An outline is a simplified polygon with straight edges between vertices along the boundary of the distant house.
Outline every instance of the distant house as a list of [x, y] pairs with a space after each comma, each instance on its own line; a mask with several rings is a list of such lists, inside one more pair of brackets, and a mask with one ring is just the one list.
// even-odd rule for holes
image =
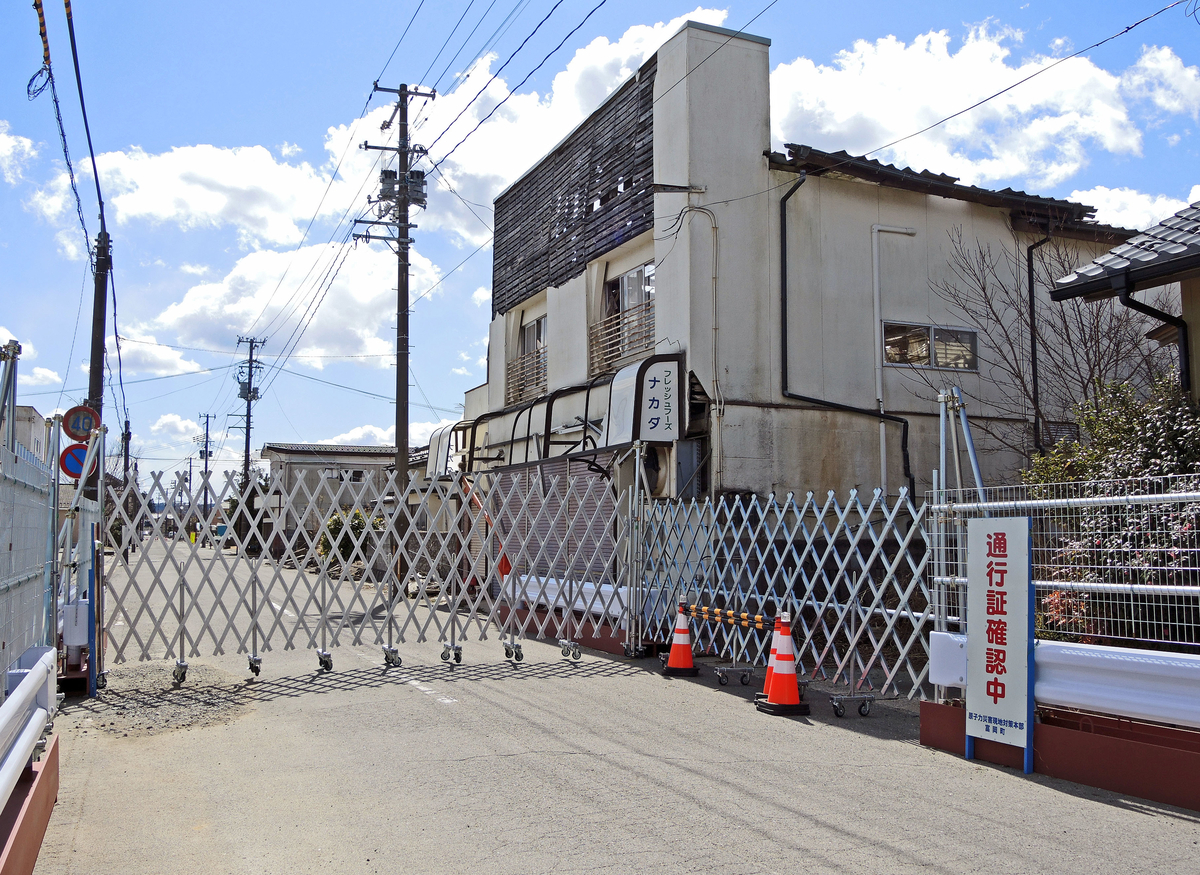
[[[1151, 338], [1180, 344], [1181, 382], [1193, 401], [1200, 399], [1200, 202], [1196, 202], [1135, 236], [1084, 266], [1057, 280], [1051, 299], [1060, 302], [1077, 298], [1096, 300], [1115, 297], [1125, 306], [1164, 321], [1163, 325], [1151, 333]], [[1161, 312], [1132, 296], [1136, 292], [1157, 289], [1179, 283], [1179, 296], [1182, 306], [1182, 316]]]
[[[1093, 208], [1071, 201], [962, 185], [956, 178], [799, 145], [771, 151], [769, 40], [689, 21], [559, 144], [496, 198], [492, 309], [486, 383], [466, 392], [464, 419], [434, 455], [469, 473], [522, 466], [603, 468], [637, 440], [650, 444], [644, 468], [653, 495], [675, 496], [816, 489], [928, 489], [938, 458], [938, 389], [957, 384], [972, 398], [971, 419], [1004, 422], [995, 380], [976, 333], [932, 286], [954, 276], [949, 251], [956, 230], [974, 247], [1025, 251], [1052, 224], [1056, 237], [1077, 241], [1089, 258], [1133, 233], [1093, 222]], [[1023, 454], [985, 446], [984, 479], [991, 482], [1025, 462]], [[632, 483], [632, 461], [624, 461], [615, 476]]]
[[[298, 526], [315, 533], [320, 522], [329, 517], [335, 509], [347, 511], [358, 501], [360, 506], [369, 505], [381, 497], [395, 466], [395, 446], [358, 446], [309, 443], [265, 443], [261, 452], [262, 459], [269, 462], [270, 481], [276, 492], [280, 490], [288, 497], [284, 526], [285, 534], [291, 534]], [[425, 452], [423, 448], [410, 453], [410, 470], [415, 475], [424, 470]]]
[[27, 449], [35, 458], [44, 463], [48, 463], [48, 441], [49, 429], [46, 423], [46, 418], [33, 407], [24, 405], [15, 406], [14, 429], [16, 441]]

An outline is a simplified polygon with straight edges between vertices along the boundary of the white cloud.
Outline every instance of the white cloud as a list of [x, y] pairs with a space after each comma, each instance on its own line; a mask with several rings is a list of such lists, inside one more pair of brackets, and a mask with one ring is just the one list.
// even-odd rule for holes
[[464, 367], [456, 367], [451, 369], [451, 373], [455, 375], [462, 376], [469, 376], [471, 372], [468, 368]]
[[[1142, 131], [1133, 117], [1133, 107], [1148, 103], [1161, 112], [1200, 118], [1200, 68], [1187, 66], [1170, 48], [1145, 46], [1136, 64], [1116, 76], [1084, 58], [1071, 58], [1027, 85], [1020, 86], [924, 134], [890, 147], [875, 157], [913, 167], [958, 175], [967, 184], [986, 184], [1002, 180], [1028, 180], [1031, 186], [1052, 187], [1071, 177], [1088, 163], [1088, 150], [1098, 147], [1114, 154], [1141, 154]], [[891, 36], [872, 42], [859, 41], [823, 66], [804, 57], [778, 66], [771, 75], [774, 143], [798, 142], [859, 155], [916, 131], [1056, 62], [1056, 57], [1034, 55], [1014, 63], [1011, 46], [1023, 35], [1010, 29], [992, 30], [985, 24], [972, 29], [955, 52], [947, 31], [924, 33], [907, 44]], [[1065, 44], [1053, 42], [1055, 52], [1065, 51]]]
[[491, 302], [492, 294], [491, 289], [481, 286], [474, 291], [472, 295], [472, 301], [477, 306], [482, 306]]
[[177, 414], [171, 413], [162, 415], [151, 425], [151, 433], [164, 440], [180, 443], [191, 440], [193, 436], [202, 432], [201, 426], [192, 420], [183, 418]]
[[22, 179], [24, 166], [31, 158], [36, 157], [37, 153], [32, 141], [28, 138], [16, 135], [10, 133], [10, 125], [7, 121], [0, 119], [0, 173], [11, 186]]
[[455, 424], [458, 419], [442, 419], [437, 422], [410, 422], [409, 427], [410, 445], [415, 447], [428, 444], [432, 434], [436, 429]]
[[191, 275], [204, 276], [208, 274], [211, 269], [206, 265], [199, 265], [187, 263], [180, 264], [180, 271]]
[[303, 150], [300, 146], [284, 141], [278, 148], [280, 154], [285, 158], [290, 158], [303, 152]]
[[[352, 429], [334, 437], [317, 441], [317, 443], [335, 445], [394, 446], [395, 425], [384, 427], [367, 424]], [[456, 423], [457, 419], [443, 419], [437, 422], [414, 422], [409, 424], [409, 444], [413, 447], [426, 445], [435, 429]]]
[[464, 351], [459, 351], [459, 359], [462, 361], [470, 361], [471, 355]]
[[395, 425], [385, 428], [372, 425], [362, 425], [342, 434], [329, 438], [317, 441], [316, 443], [334, 445], [392, 446], [394, 446]]
[[1122, 75], [1122, 86], [1133, 96], [1151, 101], [1161, 110], [1168, 113], [1189, 115], [1194, 119], [1200, 119], [1200, 69], [1196, 66], [1186, 67], [1181, 59], [1168, 47], [1143, 47], [1143, 52], [1138, 61]]
[[[1095, 206], [1097, 210], [1095, 217], [1097, 221], [1135, 230], [1143, 230], [1186, 207], [1188, 203], [1163, 195], [1145, 194], [1129, 188], [1112, 188], [1098, 186], [1088, 190], [1075, 190], [1069, 196], [1070, 200]], [[1200, 195], [1200, 185], [1193, 192], [1193, 197]]]
[[[951, 38], [945, 30], [922, 34], [908, 44], [890, 36], [872, 43], [861, 40], [837, 55], [831, 65], [818, 65], [804, 57], [777, 67], [771, 75], [773, 136], [777, 143], [798, 142], [861, 155], [963, 109], [998, 90], [1056, 62], [1053, 57], [1035, 56], [1012, 64], [1010, 46], [1022, 36], [1013, 30], [992, 31], [986, 24], [971, 29], [958, 51], [951, 51]], [[922, 135], [898, 144], [875, 156], [887, 161], [954, 174], [970, 185], [1016, 178], [1050, 188], [1073, 175], [1087, 163], [1087, 149], [1093, 145], [1117, 154], [1140, 154], [1142, 133], [1131, 117], [1122, 93], [1122, 80], [1084, 58], [1069, 59], [1028, 85], [1018, 87]]]
[[0, 326], [0, 346], [8, 343], [9, 341], [16, 340], [21, 344], [21, 349], [20, 360], [27, 361], [37, 357], [37, 351], [33, 344], [28, 340], [22, 341], [4, 326]]
[[[387, 330], [395, 316], [395, 257], [389, 250], [361, 245], [342, 250], [336, 243], [303, 247], [295, 252], [256, 251], [241, 257], [225, 278], [193, 286], [181, 300], [168, 306], [152, 322], [153, 327], [170, 331], [185, 345], [227, 347], [233, 337], [253, 331], [276, 338], [263, 351], [267, 357], [283, 352], [293, 328], [302, 321], [311, 320], [292, 358], [320, 369], [328, 355], [391, 355], [394, 343]], [[410, 300], [420, 296], [437, 282], [442, 273], [414, 247], [410, 252]], [[328, 288], [317, 283], [321, 278], [337, 272]], [[386, 368], [387, 357], [364, 361]]]
[[59, 254], [69, 261], [85, 261], [89, 256], [90, 246], [85, 247], [81, 240], [81, 233], [78, 229], [70, 228], [62, 228], [54, 234]]
[[24, 373], [18, 370], [18, 384], [24, 386], [39, 386], [58, 385], [63, 382], [62, 377], [56, 372], [47, 368], [35, 366], [30, 373]]
[[[158, 376], [190, 373], [203, 370], [203, 366], [186, 358], [183, 352], [158, 343], [153, 335], [132, 329], [122, 336], [121, 356], [123, 369], [131, 373], [146, 373]], [[115, 337], [109, 336], [106, 340], [106, 349], [115, 350]]]

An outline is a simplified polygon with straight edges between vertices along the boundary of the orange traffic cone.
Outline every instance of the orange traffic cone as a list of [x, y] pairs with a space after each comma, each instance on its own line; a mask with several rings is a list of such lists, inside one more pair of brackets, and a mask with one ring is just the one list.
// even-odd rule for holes
[[801, 702], [795, 668], [795, 657], [794, 644], [790, 630], [790, 616], [784, 612], [781, 616], [781, 631], [776, 654], [776, 666], [771, 679], [767, 697], [756, 701], [756, 708], [765, 713], [776, 715], [806, 715], [810, 713], [809, 703]]
[[770, 656], [767, 668], [766, 673], [763, 691], [755, 694], [755, 701], [767, 699], [770, 689], [777, 661], [777, 649], [781, 631], [781, 621], [777, 615], [772, 637]]
[[693, 677], [698, 675], [699, 669], [694, 665], [688, 624], [684, 605], [680, 604], [678, 617], [668, 661], [663, 670], [664, 676], [682, 676]]

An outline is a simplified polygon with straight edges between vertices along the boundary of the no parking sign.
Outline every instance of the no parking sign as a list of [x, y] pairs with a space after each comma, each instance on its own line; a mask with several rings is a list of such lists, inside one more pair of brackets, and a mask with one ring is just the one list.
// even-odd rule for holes
[[[61, 453], [59, 462], [61, 470], [69, 477], [77, 479], [83, 476], [83, 467], [87, 458], [88, 445], [83, 443], [77, 443], [69, 446]], [[96, 460], [93, 459], [91, 468], [88, 473], [92, 473], [96, 467]]]

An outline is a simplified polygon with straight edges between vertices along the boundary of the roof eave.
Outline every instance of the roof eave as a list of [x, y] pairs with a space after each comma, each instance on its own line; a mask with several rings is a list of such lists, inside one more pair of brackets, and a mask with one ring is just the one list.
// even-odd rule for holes
[[1140, 289], [1153, 288], [1200, 276], [1200, 253], [1193, 253], [1183, 257], [1141, 267], [1130, 267], [1118, 272], [1108, 272], [1101, 276], [1081, 282], [1073, 283], [1051, 291], [1050, 296], [1052, 301], [1059, 302], [1079, 298], [1099, 299], [1116, 296], [1119, 292], [1114, 286], [1114, 277], [1124, 276], [1126, 288], [1132, 292]]

